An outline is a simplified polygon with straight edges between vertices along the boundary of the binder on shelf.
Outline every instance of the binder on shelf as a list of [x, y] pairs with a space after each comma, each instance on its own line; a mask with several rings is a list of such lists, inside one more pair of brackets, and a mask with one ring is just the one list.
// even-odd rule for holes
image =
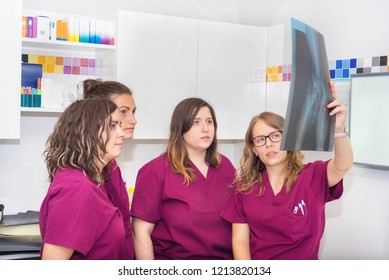
[[28, 17], [26, 16], [22, 16], [22, 37], [27, 37], [27, 33]]
[[89, 43], [89, 35], [90, 37], [89, 30], [89, 18], [85, 17], [80, 17], [79, 21], [80, 23], [80, 37], [79, 42]]
[[38, 78], [42, 78], [42, 66], [41, 64], [23, 63], [22, 64], [22, 69], [21, 86], [25, 87], [36, 88], [37, 88]]
[[31, 16], [27, 16], [27, 31], [26, 35], [28, 35], [25, 37], [32, 38], [33, 38], [33, 17]]
[[50, 40], [55, 40], [57, 39], [56, 32], [56, 22], [55, 20], [51, 20], [50, 23]]
[[50, 38], [50, 18], [46, 16], [37, 16], [37, 27], [36, 38], [44, 40], [49, 40]]

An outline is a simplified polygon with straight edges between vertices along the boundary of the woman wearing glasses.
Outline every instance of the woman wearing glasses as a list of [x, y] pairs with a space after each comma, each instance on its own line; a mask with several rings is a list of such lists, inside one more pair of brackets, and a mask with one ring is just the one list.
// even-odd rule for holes
[[[124, 139], [132, 139], [134, 134], [134, 130], [137, 123], [135, 116], [136, 106], [131, 90], [123, 84], [115, 81], [103, 81], [99, 79], [88, 79], [82, 82], [83, 88], [83, 93], [84, 99], [97, 98], [107, 98], [112, 100], [117, 106], [122, 117], [121, 122], [121, 126], [124, 132]], [[130, 219], [130, 213], [129, 198], [127, 188], [122, 176], [121, 171], [116, 161], [112, 159], [110, 172], [105, 173], [105, 179], [104, 188], [113, 205], [117, 207], [121, 212], [124, 221], [126, 238], [125, 255], [126, 259], [134, 259], [134, 249]]]
[[303, 165], [303, 154], [299, 151], [281, 151], [280, 146], [284, 124], [284, 119], [280, 116], [269, 112], [265, 112], [253, 118], [246, 134], [244, 152], [240, 162], [239, 174], [234, 182], [237, 191], [231, 198], [222, 212], [222, 217], [232, 223], [233, 231], [232, 239], [234, 259], [318, 259], [318, 252], [325, 225], [325, 203], [341, 197], [343, 189], [343, 177], [353, 164], [353, 154], [350, 142], [345, 132], [346, 110], [339, 101], [332, 82], [331, 89], [334, 100], [326, 106], [330, 111], [329, 116], [335, 116], [334, 157], [328, 161], [317, 161]]

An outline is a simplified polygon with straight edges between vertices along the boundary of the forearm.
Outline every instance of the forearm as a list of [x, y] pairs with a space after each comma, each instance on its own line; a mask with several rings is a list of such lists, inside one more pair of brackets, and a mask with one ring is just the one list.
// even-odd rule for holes
[[154, 260], [153, 242], [152, 244], [151, 234], [154, 228], [154, 224], [147, 222], [137, 218], [133, 218], [133, 234], [134, 242], [135, 258], [139, 260]]
[[137, 235], [139, 236], [134, 236], [134, 240], [135, 258], [138, 260], [153, 260], [154, 258], [154, 254], [152, 241], [150, 236], [141, 236]]
[[[341, 135], [343, 136], [341, 137], [336, 137], [334, 140], [334, 166], [337, 171], [346, 173], [352, 166], [353, 164], [353, 152], [351, 142], [349, 138], [349, 137]], [[335, 130], [335, 134], [338, 135], [342, 133], [344, 133], [344, 128], [339, 131]]]
[[238, 224], [232, 224], [232, 240], [233, 256], [235, 260], [251, 260], [250, 247], [250, 237], [249, 228], [248, 224], [244, 223]]

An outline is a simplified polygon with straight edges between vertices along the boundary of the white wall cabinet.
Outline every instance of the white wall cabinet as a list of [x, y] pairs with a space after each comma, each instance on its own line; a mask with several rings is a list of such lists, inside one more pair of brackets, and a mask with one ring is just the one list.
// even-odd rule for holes
[[117, 73], [117, 80], [129, 86], [133, 92], [136, 101], [138, 126], [135, 135], [135, 139], [168, 139], [171, 115], [177, 103], [184, 98], [195, 96], [196, 92], [197, 49], [198, 41], [198, 24], [196, 20], [182, 18], [125, 11], [119, 11], [118, 18]]
[[199, 96], [210, 102], [215, 108], [219, 125], [218, 139], [243, 139], [246, 128], [252, 116], [265, 109], [266, 83], [259, 83], [255, 77], [259, 67], [266, 65], [267, 47], [266, 32], [265, 28], [198, 20], [192, 19], [124, 11], [118, 12], [117, 80], [126, 84], [133, 90], [138, 109], [137, 116], [139, 124], [135, 138], [140, 139], [167, 139], [169, 132], [170, 119], [174, 108], [178, 102], [187, 97]]
[[197, 96], [209, 101], [213, 106], [216, 112], [218, 124], [218, 139], [244, 139], [247, 128], [252, 117], [265, 110], [266, 92], [266, 82], [260, 82], [259, 75], [259, 68], [266, 66], [267, 52], [267, 28], [235, 24], [206, 21], [199, 21], [199, 35], [197, 89]]
[[19, 97], [21, 78], [21, 66], [20, 62], [21, 52], [21, 39], [20, 41], [21, 30], [22, 0], [15, 0], [7, 2], [7, 8], [4, 7], [0, 9], [0, 32], [2, 39], [1, 47], [2, 51], [2, 65], [0, 68], [0, 76], [1, 86], [0, 97], [2, 101], [2, 108], [0, 111], [0, 139], [20, 139], [20, 95]]

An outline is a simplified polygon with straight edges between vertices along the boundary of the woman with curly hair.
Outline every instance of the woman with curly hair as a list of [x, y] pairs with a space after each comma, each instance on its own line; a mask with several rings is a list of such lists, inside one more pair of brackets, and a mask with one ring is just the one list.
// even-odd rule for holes
[[284, 119], [279, 115], [269, 112], [264, 112], [252, 119], [246, 134], [244, 152], [240, 162], [239, 174], [235, 180], [236, 192], [225, 207], [221, 216], [232, 224], [232, 235], [233, 253], [235, 259], [318, 259], [318, 252], [325, 225], [325, 203], [341, 197], [343, 190], [343, 177], [352, 166], [353, 160], [353, 154], [351, 144], [345, 132], [346, 109], [339, 101], [332, 82], [331, 89], [334, 100], [327, 105], [330, 116], [335, 116], [334, 157], [327, 161], [317, 161], [303, 165], [303, 154], [299, 151], [287, 151], [279, 150], [284, 126]]
[[44, 153], [46, 166], [49, 174], [50, 184], [47, 194], [42, 203], [40, 211], [40, 227], [43, 243], [41, 251], [41, 259], [124, 259], [125, 231], [123, 221], [120, 211], [112, 204], [106, 193], [101, 187], [104, 182], [104, 175], [110, 168], [109, 163], [121, 154], [124, 133], [121, 127], [121, 118], [120, 113], [115, 103], [108, 99], [98, 99], [78, 100], [67, 107], [60, 117], [46, 143], [46, 148]]

